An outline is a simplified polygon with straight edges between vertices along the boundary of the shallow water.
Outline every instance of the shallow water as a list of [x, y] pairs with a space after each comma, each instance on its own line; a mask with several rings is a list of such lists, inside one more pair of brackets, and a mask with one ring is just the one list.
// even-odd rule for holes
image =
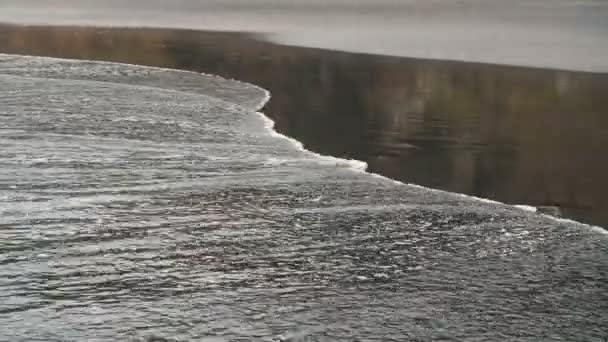
[[361, 172], [358, 163], [315, 155], [271, 131], [269, 121], [256, 112], [268, 95], [262, 89], [239, 82], [190, 73], [123, 65], [0, 55], [0, 340], [14, 341], [115, 340], [362, 340], [451, 340], [468, 341], [589, 340], [606, 336], [608, 301], [607, 235], [599, 230], [510, 207], [403, 184]]

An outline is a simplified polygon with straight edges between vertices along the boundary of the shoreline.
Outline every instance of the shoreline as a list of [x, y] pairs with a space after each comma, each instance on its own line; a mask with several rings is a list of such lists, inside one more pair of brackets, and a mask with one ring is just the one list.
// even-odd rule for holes
[[[328, 159], [332, 161], [338, 160], [349, 164], [352, 171], [366, 174], [372, 177], [377, 177], [399, 185], [421, 189], [426, 191], [442, 193], [451, 196], [460, 197], [467, 200], [507, 207], [510, 209], [534, 213], [553, 221], [561, 223], [565, 223], [583, 227], [600, 234], [608, 234], [608, 230], [602, 227], [540, 212], [538, 208], [524, 205], [510, 204], [486, 198], [479, 197], [432, 188], [417, 184], [407, 183], [394, 179], [390, 178], [378, 173], [370, 172], [367, 165], [364, 161], [349, 159], [342, 159], [329, 155], [325, 155], [309, 150], [299, 141], [276, 130], [275, 122], [262, 111], [265, 105], [270, 101], [272, 97], [269, 91], [254, 84], [248, 83], [233, 79], [225, 79], [219, 75], [200, 73], [186, 70], [144, 66], [144, 67], [157, 69], [165, 71], [190, 73], [242, 84], [254, 87], [264, 91], [266, 95], [254, 108], [249, 108], [261, 117], [264, 122], [265, 128], [269, 131], [272, 136], [289, 141], [297, 149], [304, 152], [310, 153], [321, 159]], [[142, 65], [124, 63], [90, 60], [79, 60], [83, 62], [89, 62], [101, 64], [114, 64], [138, 67]], [[48, 57], [28, 55], [9, 55], [8, 56], [33, 57], [39, 57], [51, 59], [59, 61], [74, 61], [71, 59], [66, 59], [54, 57]], [[218, 99], [222, 101], [226, 100]], [[234, 103], [240, 105], [240, 103]]]
[[[412, 69], [432, 69], [446, 70], [451, 73], [457, 74], [459, 70], [471, 70], [467, 72], [485, 71], [489, 70], [504, 76], [520, 75], [515, 80], [523, 79], [528, 81], [529, 76], [551, 76], [555, 75], [589, 83], [589, 79], [599, 78], [599, 89], [603, 86], [608, 79], [608, 75], [549, 70], [521, 67], [508, 67], [493, 65], [448, 61], [427, 61], [387, 56], [363, 55], [317, 49], [302, 48], [278, 45], [265, 56], [264, 50], [275, 44], [257, 40], [247, 33], [225, 32], [208, 32], [192, 30], [182, 30], [114, 28], [74, 27], [55, 27], [8, 25], [0, 24], [0, 52], [12, 53], [4, 50], [9, 47], [8, 40], [2, 40], [6, 35], [6, 30], [20, 32], [31, 30], [49, 34], [54, 32], [56, 40], [44, 39], [48, 46], [41, 46], [24, 39], [23, 45], [16, 47], [24, 51], [32, 51], [34, 55], [65, 54], [69, 56], [49, 56], [56, 57], [82, 59], [95, 54], [105, 61], [126, 63], [120, 60], [107, 60], [107, 56], [113, 59], [128, 59], [127, 64], [146, 65], [173, 69], [207, 73], [234, 80], [246, 82], [270, 91], [279, 103], [266, 103], [264, 107], [269, 107], [270, 113], [265, 114], [276, 123], [276, 131], [280, 134], [302, 142], [303, 147], [315, 153], [341, 158], [359, 160], [357, 153], [347, 144], [354, 143], [356, 150], [357, 143], [361, 140], [369, 141], [371, 147], [379, 141], [365, 137], [366, 132], [360, 132], [354, 136], [347, 134], [347, 141], [335, 141], [341, 138], [333, 136], [329, 143], [326, 135], [322, 137], [324, 141], [320, 144], [316, 141], [319, 136], [315, 131], [319, 129], [318, 123], [323, 121], [308, 118], [303, 121], [302, 114], [294, 114], [294, 110], [298, 110], [298, 104], [304, 97], [298, 101], [289, 101], [289, 94], [284, 94], [275, 90], [280, 89], [282, 85], [297, 81], [296, 73], [299, 77], [310, 76], [306, 71], [296, 70], [309, 64], [297, 63], [302, 56], [313, 61], [324, 58], [339, 64], [333, 70], [339, 70], [341, 64], [346, 65], [346, 69], [361, 67], [360, 60], [370, 65], [357, 72], [363, 76], [363, 80], [350, 80], [349, 85], [366, 86], [365, 77], [367, 69], [374, 72], [374, 68], [383, 68], [398, 67], [402, 64], [413, 65]], [[147, 48], [142, 54], [151, 53], [147, 58], [148, 63], [138, 63], [138, 56], [128, 55], [134, 50], [128, 50], [126, 55], [100, 55], [99, 49], [94, 46], [74, 47], [70, 50], [58, 50], [58, 42], [74, 43], [74, 36], [82, 40], [76, 42], [93, 44], [94, 39], [105, 38], [109, 37], [120, 42], [120, 35], [129, 32], [135, 35], [141, 34], [139, 42], [128, 36], [125, 41], [129, 41], [133, 49]], [[490, 198], [467, 193], [465, 190], [461, 192], [416, 182], [414, 183], [398, 177], [391, 177], [391, 173], [395, 172], [390, 165], [384, 168], [376, 162], [370, 164], [369, 160], [360, 159], [369, 165], [368, 172], [378, 174], [384, 177], [407, 184], [416, 186], [459, 194], [479, 199]], [[398, 157], [403, 153], [407, 154], [413, 150], [426, 147], [420, 145], [420, 139], [410, 139], [407, 143], [414, 147], [407, 146], [395, 149], [398, 142], [388, 142], [384, 148], [380, 147], [378, 153], [385, 155], [390, 159], [396, 152]], [[257, 66], [261, 65], [268, 70], [268, 64], [272, 64], [276, 61], [288, 64], [285, 72], [278, 72], [277, 79], [287, 78], [277, 81], [271, 77], [265, 78], [257, 74]], [[353, 111], [362, 111], [364, 116], [369, 113], [368, 105], [363, 104], [363, 109], [353, 107], [343, 100], [341, 106], [330, 106], [320, 112], [329, 115], [338, 108], [344, 108], [336, 121], [344, 123], [348, 119], [348, 115], [344, 116], [344, 112]], [[166, 52], [172, 44], [179, 49], [183, 49], [184, 60], [180, 61], [175, 55], [182, 56], [173, 51], [173, 59], [169, 58], [163, 60], [161, 54], [152, 52]], [[198, 65], [195, 60], [188, 61], [188, 54], [192, 60], [196, 55], [200, 58], [205, 57], [205, 53], [209, 55], [216, 54], [222, 58], [212, 59], [208, 62], [202, 61]], [[333, 101], [331, 91], [335, 92], [335, 84], [325, 92], [326, 100]], [[188, 48], [188, 42], [199, 44], [204, 48], [200, 51]], [[510, 203], [493, 197], [492, 201], [512, 205], [528, 204], [534, 206], [536, 204], [524, 203]], [[383, 131], [390, 134], [380, 134], [379, 142], [393, 134], [384, 127]], [[389, 99], [400, 99], [401, 106], [412, 106], [403, 101], [403, 96], [394, 97], [389, 95]], [[272, 90], [264, 84], [251, 81], [258, 76], [264, 83], [273, 85]], [[397, 89], [401, 87], [401, 83], [388, 80], [388, 84]], [[303, 122], [303, 128], [293, 128], [294, 120]], [[369, 100], [377, 105], [384, 100], [381, 95], [374, 100]], [[155, 45], [158, 41], [165, 42], [164, 46]], [[449, 140], [443, 148], [450, 148]], [[323, 87], [323, 80], [319, 79], [319, 85]], [[281, 108], [291, 108], [285, 113]], [[365, 120], [359, 124], [370, 125]], [[469, 143], [474, 147], [477, 142], [473, 141]], [[226, 63], [225, 58], [234, 60]], [[437, 141], [441, 142], [441, 137], [437, 137]], [[174, 65], [163, 66], [162, 63]], [[333, 128], [341, 126], [332, 124]], [[433, 151], [432, 146], [427, 154]], [[349, 75], [338, 73], [344, 77]], [[382, 88], [370, 87], [374, 90]], [[119, 51], [124, 47], [118, 46]], [[177, 32], [171, 36], [170, 32]], [[184, 33], [190, 37], [183, 37]], [[239, 74], [243, 75], [245, 79], [241, 78]], [[324, 76], [319, 73], [319, 78]], [[317, 84], [314, 80], [311, 84]], [[210, 70], [199, 70], [206, 68]], [[307, 132], [302, 133], [302, 129]]]

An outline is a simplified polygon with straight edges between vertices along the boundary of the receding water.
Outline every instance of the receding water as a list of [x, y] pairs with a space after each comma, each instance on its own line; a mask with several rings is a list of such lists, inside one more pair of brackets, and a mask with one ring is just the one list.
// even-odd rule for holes
[[249, 84], [191, 73], [125, 65], [0, 55], [0, 341], [114, 341], [119, 340], [170, 341], [202, 340], [219, 341], [280, 340], [341, 341], [533, 340], [592, 341], [606, 336], [608, 323], [608, 236], [602, 230], [529, 212], [518, 208], [404, 184], [362, 172], [360, 162], [318, 156], [270, 130], [271, 122], [255, 111], [267, 100], [267, 92]]

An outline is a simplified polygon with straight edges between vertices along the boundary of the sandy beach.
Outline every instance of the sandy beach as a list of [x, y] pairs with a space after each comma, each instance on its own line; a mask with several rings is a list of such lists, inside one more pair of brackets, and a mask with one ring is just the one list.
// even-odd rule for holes
[[0, 22], [34, 24], [151, 27], [247, 32], [257, 33], [269, 40], [286, 44], [356, 52], [442, 60], [453, 60], [586, 71], [608, 72], [608, 5], [603, 1], [594, 0], [574, 1], [563, 0], [505, 1], [492, 0], [488, 1], [468, 0], [453, 2], [437, 0], [384, 0], [371, 2], [354, 0], [292, 1], [288, 4], [278, 0], [247, 0], [161, 1], [135, 0], [126, 1], [64, 0], [60, 2], [49, 0], [5, 0], [0, 3]]

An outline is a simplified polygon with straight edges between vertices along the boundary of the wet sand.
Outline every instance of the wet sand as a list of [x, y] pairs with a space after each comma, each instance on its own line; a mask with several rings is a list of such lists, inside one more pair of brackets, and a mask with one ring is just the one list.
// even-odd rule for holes
[[296, 1], [272, 0], [103, 0], [3, 0], [0, 4], [0, 21], [20, 24], [127, 27], [145, 27], [243, 32], [253, 32], [263, 35], [266, 39], [284, 44], [345, 51], [444, 60], [452, 60], [599, 72], [608, 72], [608, 4], [602, 0], [514, 0], [506, 2], [499, 0], [463, 0], [455, 1], [433, 0], [318, 0]]
[[370, 170], [402, 181], [517, 204], [540, 206], [549, 212], [593, 224], [608, 226], [608, 153], [608, 98], [604, 95], [608, 85], [608, 74], [564, 71], [473, 63], [415, 59], [285, 46], [258, 40], [250, 34], [166, 29], [123, 29], [60, 27], [30, 27], [3, 25], [0, 29], [0, 52], [111, 61], [200, 71], [254, 83], [272, 91], [273, 98], [263, 111], [276, 121], [278, 130], [303, 142], [307, 148], [325, 154], [367, 161]]

